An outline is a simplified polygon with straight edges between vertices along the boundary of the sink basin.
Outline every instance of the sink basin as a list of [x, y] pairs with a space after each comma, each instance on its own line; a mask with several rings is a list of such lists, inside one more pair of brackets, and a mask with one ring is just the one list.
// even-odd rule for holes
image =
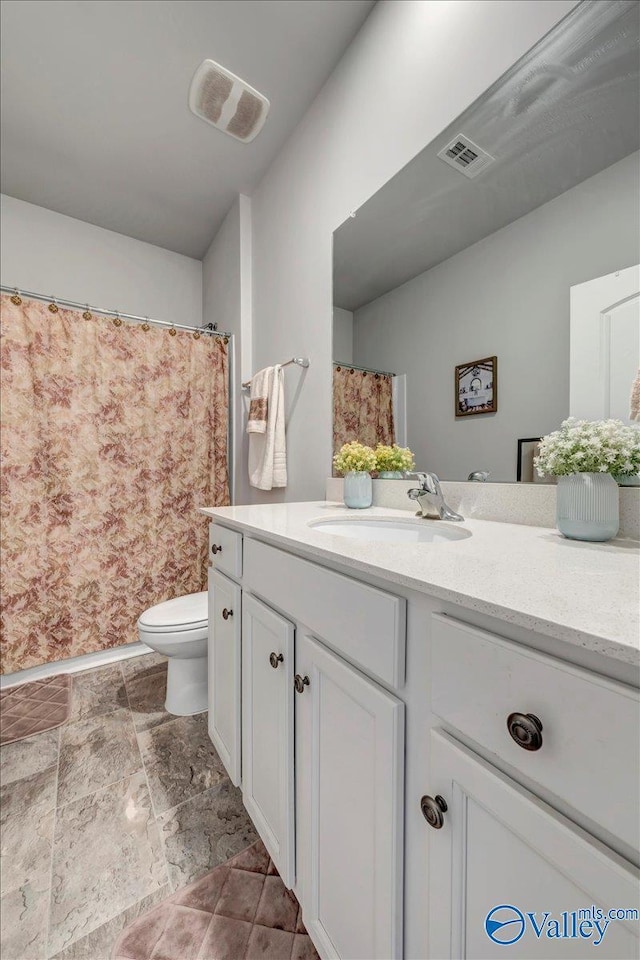
[[321, 532], [364, 541], [396, 543], [429, 543], [448, 542], [465, 539], [471, 536], [470, 531], [455, 525], [436, 520], [385, 518], [366, 518], [360, 519], [342, 518], [316, 520], [309, 523], [310, 527]]

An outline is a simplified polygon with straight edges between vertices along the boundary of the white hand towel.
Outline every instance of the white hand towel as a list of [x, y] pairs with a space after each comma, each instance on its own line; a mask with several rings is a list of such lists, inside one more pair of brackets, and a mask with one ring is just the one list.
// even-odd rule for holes
[[[249, 445], [249, 459], [248, 463], [250, 484], [258, 489], [270, 490], [276, 487], [287, 487], [285, 422], [284, 379], [281, 367], [275, 366], [262, 370], [252, 378], [252, 404], [254, 399], [254, 381], [257, 377], [261, 378], [256, 385], [256, 394], [263, 391], [266, 398], [265, 417], [261, 417], [262, 410], [254, 409], [255, 418], [249, 420], [246, 431], [250, 434]], [[264, 427], [262, 433], [249, 424], [259, 424], [263, 419]], [[256, 396], [256, 400], [263, 399]]]
[[259, 371], [252, 377], [250, 387], [250, 405], [246, 430], [248, 434], [255, 433], [266, 433], [268, 410], [268, 402], [270, 386], [273, 376], [274, 367], [269, 367]]

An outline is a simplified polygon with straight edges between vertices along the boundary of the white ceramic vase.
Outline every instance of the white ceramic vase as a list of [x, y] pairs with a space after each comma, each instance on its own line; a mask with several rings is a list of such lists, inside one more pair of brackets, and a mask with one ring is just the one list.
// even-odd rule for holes
[[616, 536], [619, 528], [619, 494], [617, 482], [610, 474], [591, 472], [558, 477], [557, 492], [557, 527], [566, 538], [590, 541], [606, 541]]

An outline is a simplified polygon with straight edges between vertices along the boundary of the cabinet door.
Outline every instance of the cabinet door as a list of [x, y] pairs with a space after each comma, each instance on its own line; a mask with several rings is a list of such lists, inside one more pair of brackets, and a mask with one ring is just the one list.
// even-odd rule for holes
[[431, 734], [430, 796], [441, 795], [447, 805], [441, 829], [433, 830], [425, 823], [428, 839], [430, 957], [493, 960], [500, 954], [512, 960], [535, 960], [539, 958], [583, 960], [597, 944], [596, 956], [613, 960], [629, 960], [638, 956], [638, 920], [610, 920], [600, 943], [598, 930], [583, 912], [592, 908], [638, 910], [640, 897], [636, 870], [557, 812], [446, 735], [436, 731]]
[[297, 643], [296, 672], [310, 681], [296, 696], [296, 742], [299, 809], [298, 857], [301, 873], [304, 923], [323, 957], [353, 960], [391, 960], [402, 956], [402, 881], [404, 733], [404, 704], [316, 641], [305, 636]]
[[210, 568], [208, 576], [208, 619], [208, 695], [209, 701], [208, 724], [209, 734], [234, 785], [240, 786], [241, 776], [241, 588], [216, 570]]
[[242, 778], [244, 803], [286, 886], [291, 888], [295, 882], [294, 735], [293, 722], [294, 626], [245, 591], [243, 595], [242, 726], [243, 761]]

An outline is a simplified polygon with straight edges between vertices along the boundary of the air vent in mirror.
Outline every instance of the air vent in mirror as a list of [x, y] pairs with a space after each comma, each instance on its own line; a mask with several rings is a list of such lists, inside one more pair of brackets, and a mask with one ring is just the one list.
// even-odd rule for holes
[[436, 154], [448, 164], [456, 169], [469, 179], [473, 178], [496, 159], [490, 155], [467, 137], [461, 134], [455, 137]]

